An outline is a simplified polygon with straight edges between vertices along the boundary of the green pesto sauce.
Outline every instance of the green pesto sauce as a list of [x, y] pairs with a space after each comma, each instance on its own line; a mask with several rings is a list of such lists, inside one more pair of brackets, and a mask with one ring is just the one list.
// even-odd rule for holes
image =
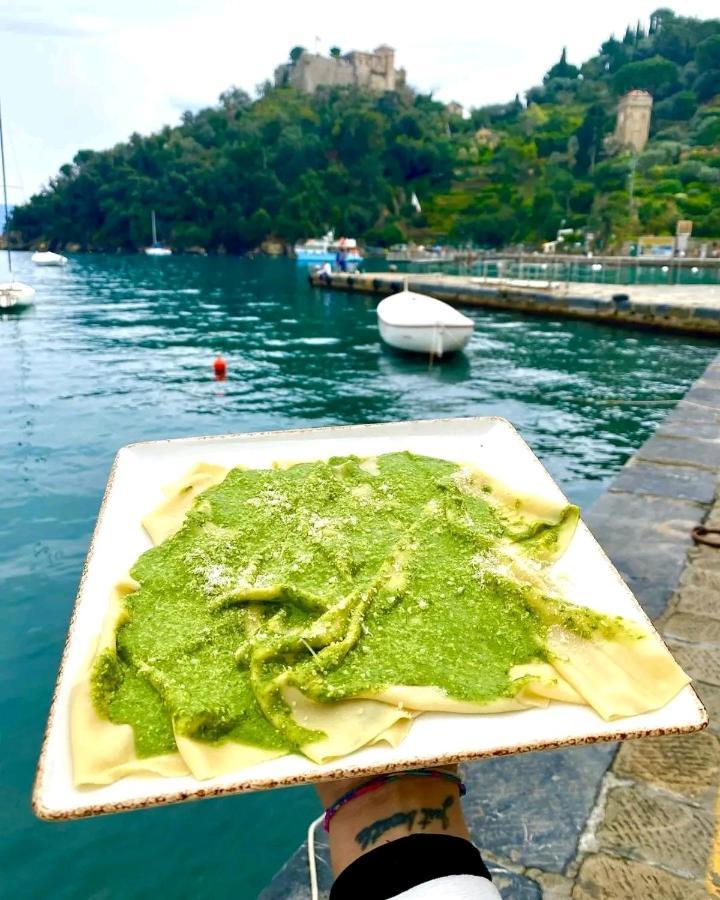
[[397, 684], [438, 686], [457, 699], [485, 701], [513, 695], [521, 686], [508, 675], [512, 666], [544, 658], [547, 628], [556, 623], [582, 636], [619, 634], [622, 624], [542, 594], [530, 576], [523, 578], [508, 567], [507, 548], [542, 565], [562, 554], [577, 521], [577, 507], [568, 507], [553, 521], [524, 516], [519, 503], [507, 507], [495, 499], [487, 485], [475, 485], [457, 464], [404, 452], [382, 455], [370, 464], [351, 456], [271, 470], [232, 470], [221, 484], [200, 496], [179, 533], [141, 556], [131, 572], [141, 587], [125, 599], [129, 619], [117, 630], [116, 647], [97, 660], [92, 677], [92, 698], [100, 716], [132, 725], [140, 757], [174, 750], [174, 732], [212, 743], [231, 740], [267, 748], [291, 749], [319, 736], [298, 726], [282, 698], [282, 686], [291, 683], [319, 701], [331, 701]]

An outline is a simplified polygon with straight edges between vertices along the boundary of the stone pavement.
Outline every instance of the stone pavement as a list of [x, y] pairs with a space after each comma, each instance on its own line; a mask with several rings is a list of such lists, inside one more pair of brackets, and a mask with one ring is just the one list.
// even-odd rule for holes
[[[567, 293], [581, 297], [601, 299], [611, 299], [613, 295], [622, 292], [628, 294], [632, 302], [652, 306], [668, 302], [681, 304], [697, 308], [713, 308], [720, 307], [720, 285], [647, 285], [635, 284], [631, 285], [605, 284], [590, 282], [541, 281], [533, 280], [512, 280], [509, 284], [529, 288], [546, 287], [559, 294]], [[509, 282], [495, 279], [475, 278], [478, 283], [497, 281], [501, 284]]]
[[[477, 761], [463, 766], [468, 789], [465, 806], [474, 839], [483, 852], [504, 897], [517, 899], [586, 900], [720, 897], [720, 835], [718, 828], [720, 769], [720, 549], [693, 546], [689, 532], [697, 524], [720, 528], [720, 502], [716, 494], [720, 472], [720, 356], [631, 460], [584, 518], [667, 641], [709, 710], [711, 721], [707, 732], [608, 744]], [[262, 900], [306, 900], [309, 896], [305, 850], [302, 846], [261, 895]], [[320, 883], [326, 897], [331, 882], [324, 837], [319, 837]]]
[[[720, 770], [720, 550], [700, 546], [690, 551], [690, 559], [658, 625], [677, 659], [694, 679], [694, 685], [710, 714], [710, 724], [707, 732], [627, 742], [622, 745], [603, 781], [596, 807], [580, 842], [578, 856], [571, 867], [577, 874], [571, 896], [580, 900], [603, 898], [681, 898], [720, 897], [720, 849], [718, 845]], [[720, 502], [716, 502], [705, 522], [708, 527], [720, 528]]]

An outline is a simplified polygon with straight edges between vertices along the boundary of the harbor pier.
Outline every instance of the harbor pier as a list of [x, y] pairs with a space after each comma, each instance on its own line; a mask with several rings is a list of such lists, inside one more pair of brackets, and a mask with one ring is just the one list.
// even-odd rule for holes
[[454, 305], [466, 305], [555, 317], [576, 318], [613, 325], [630, 326], [710, 336], [720, 336], [720, 285], [620, 285], [556, 281], [544, 281], [453, 275], [436, 272], [405, 275], [394, 273], [355, 273], [309, 274], [310, 283], [317, 288], [386, 296], [406, 289], [426, 294]]

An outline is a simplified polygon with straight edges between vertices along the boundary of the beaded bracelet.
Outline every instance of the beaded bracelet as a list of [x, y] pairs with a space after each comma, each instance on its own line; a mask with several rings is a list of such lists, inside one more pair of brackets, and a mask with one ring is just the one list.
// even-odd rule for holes
[[448, 781], [457, 785], [461, 796], [466, 795], [466, 787], [458, 775], [437, 769], [421, 768], [379, 775], [341, 795], [331, 806], [326, 809], [323, 819], [323, 827], [325, 831], [329, 832], [330, 823], [335, 814], [345, 805], [353, 799], [376, 790], [385, 784], [390, 783], [404, 777], [426, 777]]

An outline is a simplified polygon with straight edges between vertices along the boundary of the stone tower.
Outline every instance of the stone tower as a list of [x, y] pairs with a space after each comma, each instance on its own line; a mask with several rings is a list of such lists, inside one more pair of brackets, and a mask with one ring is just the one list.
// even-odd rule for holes
[[620, 146], [632, 146], [637, 153], [643, 150], [647, 142], [649, 134], [653, 98], [648, 92], [640, 90], [632, 90], [621, 98], [618, 106], [615, 139]]
[[395, 53], [394, 49], [387, 45], [383, 44], [375, 48], [371, 58], [371, 62], [373, 78], [370, 83], [370, 87], [378, 90], [391, 91], [395, 89], [396, 85], [396, 73], [394, 63], [394, 57]]

